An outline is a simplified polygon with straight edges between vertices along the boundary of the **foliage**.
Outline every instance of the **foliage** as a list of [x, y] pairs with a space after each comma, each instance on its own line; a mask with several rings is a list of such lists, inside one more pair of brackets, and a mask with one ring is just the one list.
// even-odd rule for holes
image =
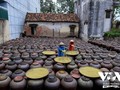
[[[116, 21], [116, 19], [120, 18], [120, 7], [120, 3], [119, 4], [119, 5], [115, 5], [114, 3], [113, 7], [114, 5], [113, 9], [114, 15], [113, 16], [113, 20]], [[120, 2], [119, 0], [113, 0], [114, 2]]]
[[116, 37], [120, 37], [120, 29], [112, 28], [111, 31], [106, 32], [104, 35], [104, 37], [108, 37], [112, 38]]
[[[56, 3], [51, 0], [41, 0], [41, 12], [46, 13], [52, 13], [50, 12], [55, 13], [69, 13], [67, 12], [73, 13], [74, 11], [74, 0], [57, 0], [57, 2]], [[45, 1], [45, 2], [44, 3], [44, 1]]]

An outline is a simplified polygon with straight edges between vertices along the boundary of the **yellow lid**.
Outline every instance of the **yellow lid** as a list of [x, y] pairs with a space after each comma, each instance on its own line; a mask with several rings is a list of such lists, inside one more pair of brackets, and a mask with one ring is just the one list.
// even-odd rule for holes
[[71, 56], [75, 55], [78, 55], [80, 53], [77, 51], [67, 51], [66, 54], [69, 55], [73, 55]]
[[45, 55], [55, 55], [57, 53], [54, 51], [43, 51], [42, 53]]
[[70, 63], [71, 62], [71, 58], [69, 57], [56, 57], [55, 60], [56, 62], [65, 64], [66, 63]]
[[97, 78], [100, 77], [98, 73], [99, 72], [101, 72], [101, 70], [93, 67], [87, 66], [85, 67], [81, 67], [79, 70], [81, 74], [87, 77], [93, 78]]
[[34, 79], [39, 79], [44, 77], [48, 75], [49, 73], [48, 69], [44, 68], [35, 68], [31, 69], [26, 72], [26, 76], [29, 78]]

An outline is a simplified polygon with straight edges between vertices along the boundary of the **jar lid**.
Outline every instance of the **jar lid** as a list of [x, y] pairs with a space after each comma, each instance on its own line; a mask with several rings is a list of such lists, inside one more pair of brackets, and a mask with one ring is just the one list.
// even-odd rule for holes
[[14, 73], [19, 74], [23, 72], [21, 69], [19, 69], [14, 72]]
[[49, 75], [48, 78], [48, 82], [56, 82], [57, 80], [57, 78], [53, 75]]
[[19, 82], [23, 80], [23, 77], [21, 76], [16, 76], [14, 79], [15, 82]]
[[81, 79], [85, 81], [90, 81], [90, 79], [84, 76], [82, 76]]
[[6, 61], [10, 59], [8, 57], [4, 57], [3, 60]]
[[0, 81], [2, 81], [8, 78], [7, 77], [6, 75], [5, 75], [0, 74]]
[[64, 81], [68, 82], [72, 82], [73, 80], [72, 76], [68, 75], [64, 78]]
[[7, 64], [10, 65], [14, 65], [16, 63], [12, 61], [11, 61]]

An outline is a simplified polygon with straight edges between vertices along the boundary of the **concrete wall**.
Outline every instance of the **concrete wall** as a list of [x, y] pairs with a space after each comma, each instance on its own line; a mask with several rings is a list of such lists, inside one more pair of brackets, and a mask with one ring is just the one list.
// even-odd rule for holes
[[68, 23], [60, 22], [62, 23], [57, 22], [59, 23], [44, 22], [27, 22], [27, 24], [25, 28], [26, 32], [27, 30], [27, 35], [31, 35], [31, 27], [30, 29], [29, 24], [38, 24], [37, 29], [38, 33], [36, 33], [37, 36], [41, 36], [56, 37], [66, 37], [70, 35], [70, 30], [69, 25], [76, 25], [75, 32], [75, 36], [79, 37], [78, 36], [78, 33], [79, 27], [78, 23]]
[[[104, 32], [109, 31], [111, 27], [111, 24], [112, 16], [110, 18], [106, 18], [106, 13], [105, 9], [106, 10], [112, 10], [113, 6], [112, 8], [113, 0], [76, 0], [74, 1], [78, 3], [76, 4], [75, 2], [75, 13], [79, 16], [80, 20], [80, 29], [81, 27], [80, 35], [82, 39], [86, 39], [92, 37], [97, 37], [102, 38], [104, 34]], [[111, 15], [112, 15], [112, 11], [111, 11]]]
[[10, 30], [9, 28], [10, 32], [10, 39], [12, 39], [19, 38], [20, 34], [23, 30], [25, 18], [27, 12], [35, 12], [33, 13], [38, 12], [40, 12], [40, 0], [5, 0], [7, 5], [8, 12], [9, 18], [9, 22]]
[[1, 44], [9, 40], [10, 39], [9, 35], [10, 37], [9, 28], [9, 24], [8, 20], [0, 20], [0, 44]]

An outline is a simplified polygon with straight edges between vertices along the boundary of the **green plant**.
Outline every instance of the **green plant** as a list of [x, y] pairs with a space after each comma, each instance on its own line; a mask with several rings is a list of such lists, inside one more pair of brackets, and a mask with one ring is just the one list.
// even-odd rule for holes
[[108, 37], [112, 38], [116, 37], [120, 37], [120, 29], [112, 28], [111, 31], [105, 32], [104, 37]]

